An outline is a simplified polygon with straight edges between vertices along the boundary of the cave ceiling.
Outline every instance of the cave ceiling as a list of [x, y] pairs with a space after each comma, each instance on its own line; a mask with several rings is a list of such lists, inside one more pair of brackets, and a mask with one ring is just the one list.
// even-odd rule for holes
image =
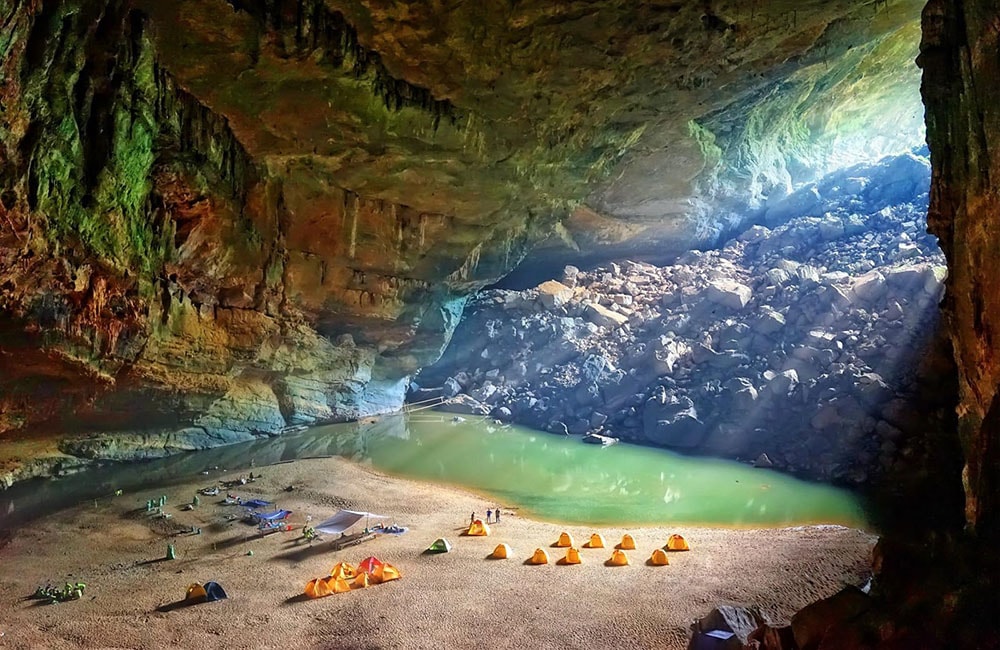
[[702, 2], [681, 1], [459, 2], [193, 0], [168, 3], [139, 0], [153, 20], [157, 59], [197, 99], [225, 118], [250, 155], [275, 173], [307, 186], [331, 182], [352, 192], [477, 224], [524, 224], [556, 235], [550, 240], [588, 251], [621, 244], [624, 251], [656, 244], [672, 250], [713, 243], [726, 227], [718, 212], [732, 200], [757, 200], [828, 166], [828, 159], [852, 147], [852, 140], [886, 140], [900, 148], [923, 140], [917, 69], [913, 63], [919, 38], [920, 1]]

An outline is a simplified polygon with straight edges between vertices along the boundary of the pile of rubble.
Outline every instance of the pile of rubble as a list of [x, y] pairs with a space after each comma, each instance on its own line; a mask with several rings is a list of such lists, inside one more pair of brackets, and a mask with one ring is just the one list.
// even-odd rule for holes
[[449, 409], [519, 423], [561, 434], [597, 433], [629, 441], [743, 459], [826, 480], [861, 484], [892, 465], [903, 432], [919, 426], [923, 399], [917, 392], [921, 358], [935, 332], [946, 267], [936, 241], [924, 232], [930, 168], [924, 158], [908, 155], [845, 170], [783, 198], [759, 214], [758, 223], [718, 250], [688, 252], [668, 267], [627, 260], [585, 272], [566, 266], [560, 277], [525, 291], [488, 290], [473, 298], [442, 360], [418, 374], [409, 396], [412, 402], [439, 396], [451, 399]]

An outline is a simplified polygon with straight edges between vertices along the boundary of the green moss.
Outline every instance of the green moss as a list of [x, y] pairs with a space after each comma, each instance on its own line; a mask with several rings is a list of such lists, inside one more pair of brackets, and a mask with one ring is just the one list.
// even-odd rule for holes
[[68, 110], [61, 96], [56, 96], [44, 106], [44, 114], [62, 115], [48, 138], [44, 138], [34, 160], [38, 181], [38, 205], [52, 227], [47, 231], [51, 241], [57, 248], [63, 242], [78, 240], [87, 250], [114, 267], [136, 269], [148, 274], [160, 268], [170, 249], [152, 222], [147, 209], [147, 199], [151, 188], [150, 175], [155, 158], [154, 145], [159, 130], [152, 115], [156, 94], [151, 50], [146, 42], [134, 69], [131, 83], [124, 83], [114, 104], [110, 157], [91, 191], [92, 200], [84, 208], [83, 151], [79, 129], [72, 112]]

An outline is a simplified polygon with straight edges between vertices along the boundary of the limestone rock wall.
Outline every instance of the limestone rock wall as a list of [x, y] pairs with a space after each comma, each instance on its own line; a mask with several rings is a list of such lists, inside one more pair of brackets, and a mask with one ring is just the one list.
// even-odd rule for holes
[[[302, 161], [256, 157], [229, 120], [185, 89], [161, 61], [150, 16], [129, 2], [70, 1], [0, 3], [5, 29], [0, 45], [0, 181], [0, 331], [0, 434], [12, 431], [103, 433], [89, 445], [68, 445], [87, 457], [139, 457], [248, 439], [295, 425], [346, 419], [399, 408], [409, 375], [439, 355], [459, 317], [465, 293], [499, 276], [521, 254], [525, 240], [522, 226], [470, 223], [346, 189], [329, 174]], [[125, 438], [172, 431], [176, 433], [131, 452]], [[503, 243], [483, 251], [483, 238]]]
[[927, 110], [927, 128], [933, 168], [929, 222], [930, 230], [938, 236], [950, 267], [944, 306], [959, 372], [959, 432], [965, 457], [963, 479], [966, 495], [966, 521], [978, 532], [989, 537], [1000, 534], [1000, 335], [1000, 282], [996, 259], [1000, 244], [1000, 197], [995, 186], [1000, 175], [1000, 91], [996, 82], [1000, 77], [1000, 35], [997, 31], [1000, 10], [995, 3], [983, 0], [931, 0], [924, 11], [920, 63], [924, 71], [922, 91]]

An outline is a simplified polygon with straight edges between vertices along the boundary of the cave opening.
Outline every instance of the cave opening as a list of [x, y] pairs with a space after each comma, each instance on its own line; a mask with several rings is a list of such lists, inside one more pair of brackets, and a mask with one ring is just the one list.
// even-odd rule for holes
[[[954, 429], [955, 389], [948, 348], [940, 333], [939, 307], [948, 271], [938, 241], [926, 231], [930, 169], [916, 56], [919, 37], [918, 6], [911, 20], [877, 44], [811, 59], [781, 83], [763, 87], [688, 124], [703, 159], [687, 214], [633, 215], [616, 210], [614, 190], [594, 191], [554, 233], [502, 279], [470, 299], [463, 320], [440, 361], [417, 374], [408, 399], [413, 402], [438, 396], [463, 402], [459, 409], [558, 433], [612, 437], [640, 444], [736, 459], [858, 489], [877, 498], [874, 519], [898, 527], [899, 499], [915, 501], [929, 497], [919, 480], [898, 482], [901, 471], [925, 478], [931, 455], [954, 471], [957, 450], [942, 433]], [[640, 235], [623, 242], [585, 232], [610, 220], [640, 224]], [[961, 492], [956, 473], [940, 484], [935, 509], [950, 521]], [[685, 249], [663, 245], [663, 230], [676, 240], [679, 221], [690, 232]], [[657, 173], [630, 187], [656, 197]]]

